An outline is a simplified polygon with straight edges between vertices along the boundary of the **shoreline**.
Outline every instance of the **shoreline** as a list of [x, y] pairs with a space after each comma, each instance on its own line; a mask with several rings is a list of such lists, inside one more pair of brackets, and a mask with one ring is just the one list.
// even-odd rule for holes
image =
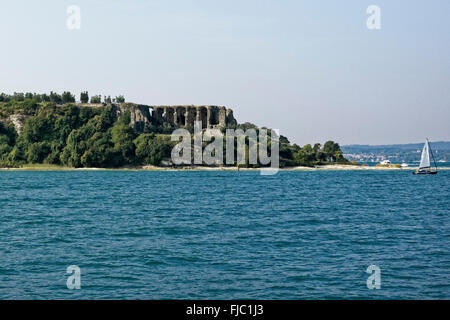
[[[66, 167], [55, 165], [28, 165], [18, 168], [0, 168], [0, 171], [173, 171], [233, 171], [237, 172], [242, 171], [258, 171], [263, 168], [248, 168], [226, 167], [186, 166], [176, 168], [174, 167], [165, 167], [148, 165], [144, 166], [129, 166], [117, 168], [78, 168]], [[414, 167], [400, 168], [391, 166], [389, 167], [371, 166], [351, 165], [338, 165], [327, 165], [312, 167], [307, 167], [303, 166], [279, 168], [278, 171], [358, 171], [373, 171], [371, 170], [380, 171], [392, 170], [399, 171], [413, 171], [418, 169], [418, 167]], [[442, 167], [437, 170], [450, 170], [450, 167]]]

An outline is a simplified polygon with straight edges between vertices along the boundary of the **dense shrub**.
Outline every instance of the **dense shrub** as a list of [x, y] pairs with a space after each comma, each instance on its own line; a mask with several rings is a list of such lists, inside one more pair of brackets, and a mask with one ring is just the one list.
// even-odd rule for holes
[[134, 142], [136, 146], [136, 158], [139, 163], [144, 164], [159, 165], [164, 158], [170, 157], [172, 145], [167, 137], [160, 135], [156, 135], [153, 133], [149, 134], [143, 134], [138, 137]]
[[92, 96], [90, 102], [94, 104], [102, 103], [101, 102], [101, 95], [95, 95], [97, 96]]

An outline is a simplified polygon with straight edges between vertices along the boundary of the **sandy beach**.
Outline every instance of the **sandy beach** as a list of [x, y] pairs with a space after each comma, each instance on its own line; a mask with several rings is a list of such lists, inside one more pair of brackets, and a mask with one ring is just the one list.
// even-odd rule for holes
[[[198, 166], [168, 167], [164, 167], [148, 165], [144, 166], [129, 166], [117, 168], [75, 168], [53, 165], [29, 165], [18, 168], [0, 168], [0, 171], [257, 171], [262, 168], [246, 168], [228, 167], [220, 166], [216, 167]], [[373, 166], [351, 165], [341, 165], [327, 165], [312, 167], [301, 166], [280, 168], [279, 171], [305, 171], [328, 170], [335, 170], [346, 171], [363, 170], [378, 171], [395, 170], [410, 171], [419, 169], [416, 167], [401, 168], [393, 166]], [[450, 167], [441, 167], [437, 170], [450, 170]]]

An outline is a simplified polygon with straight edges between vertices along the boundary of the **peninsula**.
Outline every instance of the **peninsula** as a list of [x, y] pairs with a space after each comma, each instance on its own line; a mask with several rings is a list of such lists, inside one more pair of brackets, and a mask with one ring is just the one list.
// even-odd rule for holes
[[[0, 168], [18, 168], [32, 164], [37, 165], [41, 164], [74, 168], [116, 168], [140, 166], [177, 167], [170, 162], [171, 151], [176, 143], [171, 140], [171, 133], [178, 128], [183, 128], [192, 133], [195, 121], [201, 122], [201, 129], [217, 129], [223, 131], [227, 129], [260, 130], [256, 125], [247, 122], [241, 124], [236, 121], [232, 110], [223, 106], [154, 106], [125, 102], [123, 95], [113, 99], [109, 97], [93, 96], [90, 100], [87, 92], [81, 93], [79, 103], [69, 91], [59, 94], [53, 92], [49, 94], [16, 93], [12, 95], [0, 94]], [[280, 167], [313, 166], [335, 164], [349, 164], [342, 154], [339, 144], [329, 141], [322, 145], [318, 143], [301, 147], [295, 144], [291, 144], [287, 138], [281, 135], [279, 139]], [[248, 162], [241, 167], [253, 168], [262, 167]], [[246, 149], [251, 142], [251, 138], [246, 139]], [[230, 167], [237, 166], [234, 162]]]

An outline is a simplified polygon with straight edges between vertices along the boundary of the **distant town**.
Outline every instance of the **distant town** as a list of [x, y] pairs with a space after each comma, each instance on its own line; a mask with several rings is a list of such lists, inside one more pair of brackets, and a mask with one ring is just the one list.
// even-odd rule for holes
[[[393, 163], [403, 163], [401, 162], [412, 163], [419, 162], [423, 146], [423, 142], [421, 143], [385, 145], [350, 145], [342, 146], [341, 148], [344, 154], [344, 157], [351, 161], [355, 161], [359, 163], [378, 163], [384, 160], [389, 160]], [[450, 162], [450, 142], [439, 141], [441, 142], [431, 142], [432, 151], [437, 162]]]

